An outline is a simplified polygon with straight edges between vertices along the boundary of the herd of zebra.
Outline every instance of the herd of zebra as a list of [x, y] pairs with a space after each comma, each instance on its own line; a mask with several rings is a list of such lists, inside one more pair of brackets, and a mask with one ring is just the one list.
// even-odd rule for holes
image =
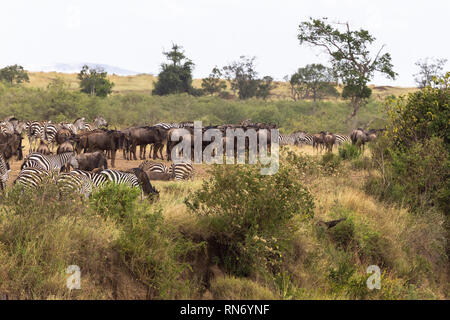
[[310, 145], [318, 151], [322, 151], [324, 148], [328, 151], [332, 153], [333, 145], [341, 145], [345, 143], [351, 143], [361, 148], [364, 148], [365, 143], [372, 141], [377, 137], [378, 133], [383, 131], [386, 129], [372, 129], [367, 131], [361, 128], [359, 128], [352, 131], [351, 135], [338, 134], [322, 131], [316, 134], [310, 134], [303, 131], [297, 131], [291, 134], [284, 135], [282, 134], [279, 135], [279, 141], [280, 145], [295, 145], [299, 146], [304, 145]]
[[[170, 151], [174, 144], [169, 138], [174, 130], [181, 128], [188, 129], [189, 134], [193, 134], [193, 122], [169, 123], [158, 123], [152, 126], [131, 127], [123, 130], [107, 130], [108, 122], [102, 117], [98, 115], [91, 124], [85, 122], [85, 118], [78, 118], [72, 123], [52, 123], [48, 121], [22, 121], [10, 116], [0, 123], [0, 188], [4, 189], [7, 184], [10, 168], [8, 160], [14, 155], [22, 161], [22, 135], [24, 131], [29, 141], [29, 153], [24, 160], [18, 178], [13, 182], [28, 188], [35, 188], [48, 177], [59, 186], [62, 194], [77, 192], [86, 196], [109, 181], [134, 187], [139, 186], [145, 195], [156, 195], [160, 193], [151, 185], [151, 180], [174, 180], [193, 179], [194, 169], [190, 163], [173, 163], [168, 166], [163, 163], [145, 160], [145, 150], [147, 145], [154, 149], [153, 160], [158, 157], [158, 150], [163, 160], [162, 149], [166, 143], [167, 160], [170, 160]], [[310, 134], [303, 131], [298, 131], [288, 135], [279, 134], [279, 145], [311, 145], [316, 149], [332, 151], [333, 145], [349, 142], [363, 147], [365, 142], [373, 140], [379, 130], [365, 130], [358, 128], [349, 135], [335, 134], [323, 131], [317, 134]], [[136, 147], [140, 145], [140, 159], [144, 160], [138, 167], [123, 171], [108, 168], [106, 157], [110, 157], [113, 168], [116, 150], [123, 149], [124, 159], [131, 160], [133, 154], [136, 161]], [[239, 124], [209, 126], [202, 129], [214, 128], [224, 131], [231, 128], [254, 129], [277, 129], [275, 124], [254, 123], [247, 119]], [[49, 150], [59, 145], [56, 155]], [[92, 161], [86, 166], [85, 160]]]
[[[103, 166], [90, 171], [79, 169], [78, 155], [73, 149], [69, 152], [63, 152], [55, 154], [33, 152], [36, 148], [38, 139], [43, 145], [62, 144], [79, 133], [94, 131], [103, 126], [107, 128], [108, 124], [100, 115], [94, 121], [92, 125], [84, 123], [84, 118], [80, 118], [71, 123], [64, 123], [54, 124], [50, 122], [31, 121], [21, 122], [13, 117], [9, 117], [0, 123], [0, 138], [15, 137], [0, 145], [0, 190], [6, 189], [10, 170], [9, 159], [16, 154], [21, 161], [22, 144], [22, 133], [25, 132], [30, 144], [30, 152], [22, 162], [20, 173], [13, 183], [27, 189], [35, 189], [44, 183], [55, 183], [60, 191], [60, 195], [73, 195], [74, 192], [86, 197], [94, 191], [108, 182], [120, 184], [126, 184], [132, 187], [139, 187], [144, 195], [152, 198], [160, 193], [151, 184], [150, 179], [159, 180], [174, 180], [193, 179], [194, 169], [192, 165], [187, 163], [173, 163], [169, 166], [159, 162], [145, 161], [137, 168], [132, 168], [124, 171], [108, 169], [106, 159]], [[61, 130], [68, 130], [71, 134], [63, 141], [58, 141], [58, 134]], [[100, 153], [103, 158], [103, 152], [96, 151], [92, 154]], [[20, 141], [13, 145], [10, 141]], [[9, 147], [10, 152], [6, 152], [6, 146]]]

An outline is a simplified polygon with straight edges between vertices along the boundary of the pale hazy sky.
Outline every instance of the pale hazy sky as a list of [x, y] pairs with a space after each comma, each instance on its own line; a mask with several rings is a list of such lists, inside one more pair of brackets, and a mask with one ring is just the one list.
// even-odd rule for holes
[[[261, 76], [270, 75], [279, 80], [305, 64], [318, 62], [327, 63], [327, 55], [305, 45], [300, 46], [297, 37], [299, 23], [311, 17], [329, 17], [331, 21], [349, 22], [352, 28], [364, 28], [377, 38], [375, 50], [385, 43], [387, 52], [391, 53], [395, 70], [400, 75], [396, 81], [390, 81], [378, 75], [373, 82], [377, 84], [408, 86], [414, 85], [413, 75], [417, 70], [414, 64], [418, 59], [429, 57], [450, 58], [450, 0], [295, 0], [168, 0], [164, 1], [60, 0], [2, 0], [0, 4], [0, 66], [18, 63], [30, 68], [63, 63], [89, 62], [107, 64], [139, 72], [158, 73], [160, 64], [164, 59], [161, 51], [170, 49], [172, 42], [183, 46], [186, 54], [195, 63], [194, 78], [205, 77], [215, 65], [221, 67], [242, 55], [257, 56], [257, 70]], [[446, 70], [450, 69], [447, 61]]]

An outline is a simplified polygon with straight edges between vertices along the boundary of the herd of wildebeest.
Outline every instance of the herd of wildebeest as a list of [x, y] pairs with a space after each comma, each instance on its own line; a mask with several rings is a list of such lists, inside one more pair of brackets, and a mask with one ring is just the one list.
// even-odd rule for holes
[[[170, 165], [153, 161], [158, 158], [171, 161], [171, 153], [175, 145], [186, 138], [190, 138], [192, 150], [194, 149], [194, 122], [168, 123], [160, 123], [149, 126], [135, 126], [120, 130], [108, 129], [108, 122], [101, 116], [96, 117], [92, 123], [85, 122], [85, 118], [79, 118], [72, 122], [53, 123], [49, 121], [21, 121], [12, 116], [3, 120], [0, 124], [0, 188], [5, 189], [8, 181], [9, 159], [14, 156], [23, 161], [20, 172], [14, 183], [27, 188], [36, 188], [46, 177], [60, 186], [61, 194], [78, 192], [86, 196], [106, 182], [123, 183], [141, 188], [143, 195], [158, 195], [159, 193], [151, 184], [151, 180], [174, 180], [193, 179], [194, 167], [188, 162], [174, 162]], [[349, 135], [331, 133], [323, 131], [317, 134], [310, 134], [300, 130], [288, 135], [279, 134], [279, 145], [312, 145], [318, 152], [324, 149], [331, 152], [334, 145], [350, 142], [363, 147], [366, 142], [374, 140], [381, 129], [365, 130], [358, 128]], [[276, 124], [252, 123], [249, 119], [237, 124], [231, 124], [202, 127], [202, 133], [209, 129], [216, 129], [222, 132], [224, 149], [229, 138], [226, 134], [228, 129], [240, 129], [244, 132], [252, 128], [257, 132], [262, 129], [266, 129], [267, 144], [270, 149], [271, 129], [278, 129]], [[144, 160], [138, 167], [124, 171], [114, 170], [117, 151], [122, 151], [124, 160], [137, 160], [136, 149], [140, 147], [139, 159]], [[26, 137], [29, 143], [28, 154], [24, 159], [22, 141]], [[181, 128], [185, 129], [181, 135], [177, 132], [177, 139], [172, 139], [172, 134]], [[146, 160], [146, 146], [150, 146], [149, 157], [154, 160]], [[212, 142], [202, 141], [203, 149]], [[165, 146], [166, 157], [162, 154]], [[108, 159], [112, 167], [108, 168]]]

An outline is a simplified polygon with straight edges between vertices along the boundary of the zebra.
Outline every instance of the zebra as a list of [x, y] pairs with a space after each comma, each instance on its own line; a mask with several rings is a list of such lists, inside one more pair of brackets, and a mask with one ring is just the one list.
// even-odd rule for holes
[[346, 143], [351, 143], [351, 139], [350, 136], [341, 134], [335, 134], [336, 138], [336, 144], [339, 145]]
[[183, 180], [188, 179], [190, 178], [193, 182], [194, 176], [194, 169], [191, 163], [172, 163], [172, 164], [169, 170], [169, 173], [173, 174], [175, 178], [175, 180]]
[[78, 162], [75, 157], [75, 154], [71, 152], [68, 152], [55, 155], [44, 155], [40, 153], [31, 153], [27, 156], [22, 165], [21, 169], [28, 167], [40, 168], [48, 171], [55, 170], [61, 171], [70, 166], [76, 169], [78, 168]]
[[54, 179], [53, 175], [48, 171], [44, 169], [34, 167], [26, 167], [21, 170], [18, 176], [14, 182], [15, 185], [21, 185], [25, 189], [35, 189], [42, 184], [45, 179]]
[[297, 145], [301, 144], [303, 140], [302, 140], [306, 133], [302, 131], [297, 131], [293, 133], [285, 135], [281, 134], [279, 134], [279, 145]]
[[47, 141], [47, 145], [48, 144], [50, 149], [53, 149], [54, 147], [56, 135], [58, 131], [59, 127], [58, 125], [50, 123], [51, 122], [45, 122], [42, 129], [41, 130], [41, 140]]
[[94, 120], [93, 124], [85, 123], [85, 130], [90, 131], [94, 131], [92, 130], [98, 129], [103, 126], [108, 127], [108, 122], [101, 116], [97, 116]]
[[58, 187], [61, 198], [62, 197], [72, 196], [75, 193], [80, 194], [86, 198], [90, 197], [89, 196], [97, 186], [91, 177], [87, 175], [74, 173], [72, 170], [71, 172], [59, 174], [56, 178], [56, 183]]
[[145, 171], [157, 172], [162, 173], [169, 173], [169, 167], [164, 164], [164, 163], [150, 161], [148, 160], [144, 160], [139, 166], [139, 168]]
[[119, 184], [125, 184], [132, 187], [139, 187], [141, 191], [141, 198], [143, 194], [148, 195], [153, 195], [159, 198], [159, 191], [154, 188], [151, 184], [146, 173], [142, 169], [138, 168], [133, 168], [126, 172], [115, 170], [110, 169], [102, 170], [99, 174], [104, 176], [109, 181]]
[[[37, 149], [37, 143], [38, 139], [42, 136], [41, 132], [43, 127], [43, 123], [38, 121], [27, 121], [26, 120], [24, 129], [26, 130], [27, 138], [28, 136], [29, 146], [29, 151], [30, 153]], [[33, 143], [35, 144], [34, 149], [33, 147]]]
[[6, 189], [8, 178], [9, 180], [9, 171], [11, 171], [9, 164], [6, 160], [3, 154], [3, 152], [1, 152], [0, 155], [0, 190], [2, 190]]
[[313, 135], [307, 133], [303, 133], [302, 135], [298, 137], [298, 143], [308, 145], [313, 145]]
[[179, 123], [158, 123], [153, 126], [156, 127], [161, 127], [166, 130], [169, 130], [173, 128], [193, 128], [193, 122], [183, 122]]

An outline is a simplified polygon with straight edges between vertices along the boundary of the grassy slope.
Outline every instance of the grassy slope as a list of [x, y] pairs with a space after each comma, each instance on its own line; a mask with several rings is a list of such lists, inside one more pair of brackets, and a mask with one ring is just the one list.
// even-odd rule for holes
[[[109, 78], [115, 85], [112, 92], [116, 93], [135, 92], [146, 93], [150, 93], [153, 88], [153, 82], [157, 80], [157, 77], [147, 74], [141, 74], [143, 75], [129, 76], [125, 76], [109, 75]], [[50, 72], [29, 72], [30, 82], [24, 85], [30, 87], [46, 88], [52, 79], [59, 77], [69, 84], [69, 88], [74, 89], [78, 89], [78, 82], [77, 75], [73, 74]], [[390, 95], [395, 95], [406, 94], [417, 89], [413, 88], [384, 86], [372, 86], [370, 87], [372, 88], [374, 97], [382, 99], [383, 98]], [[276, 88], [272, 91], [274, 99], [290, 99], [288, 85], [284, 82], [278, 82]], [[201, 88], [201, 79], [194, 79], [193, 84], [196, 87]]]

